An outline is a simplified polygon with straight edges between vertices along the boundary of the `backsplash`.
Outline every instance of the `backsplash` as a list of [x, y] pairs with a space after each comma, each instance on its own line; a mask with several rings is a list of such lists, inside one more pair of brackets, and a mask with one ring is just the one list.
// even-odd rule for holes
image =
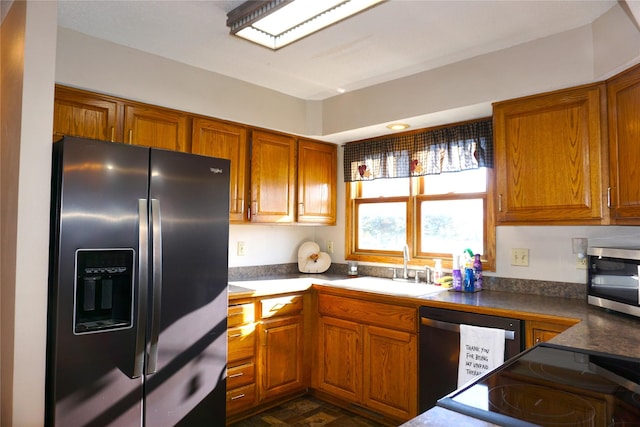
[[[484, 288], [490, 290], [528, 294], [532, 294], [556, 297], [582, 299], [586, 300], [586, 284], [522, 279], [497, 277], [484, 275]], [[265, 278], [285, 278], [289, 276], [299, 277], [306, 275], [299, 272], [297, 263], [236, 267], [232, 267], [228, 269], [229, 281], [238, 281]], [[389, 267], [358, 265], [358, 272], [360, 276], [369, 276], [391, 278], [392, 274]], [[347, 265], [334, 263], [323, 275], [328, 276], [347, 276]]]

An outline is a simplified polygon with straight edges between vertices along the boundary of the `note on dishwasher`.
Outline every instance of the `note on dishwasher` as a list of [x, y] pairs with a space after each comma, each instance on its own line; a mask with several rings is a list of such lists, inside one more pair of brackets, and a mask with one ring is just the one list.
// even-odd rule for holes
[[505, 342], [505, 332], [503, 329], [480, 327], [462, 324], [460, 327], [460, 350], [458, 372], [458, 387], [462, 386], [471, 380], [490, 371], [504, 362]]

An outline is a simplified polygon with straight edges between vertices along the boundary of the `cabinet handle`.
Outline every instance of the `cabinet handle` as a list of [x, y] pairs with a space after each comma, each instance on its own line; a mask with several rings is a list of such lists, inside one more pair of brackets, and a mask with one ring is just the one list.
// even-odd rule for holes
[[131, 145], [132, 143], [132, 129], [129, 129], [128, 134], [128, 144]]
[[115, 140], [115, 128], [113, 127], [111, 127], [111, 140], [109, 141], [114, 142]]
[[235, 378], [240, 377], [244, 375], [241, 371], [240, 373], [233, 374], [228, 376], [228, 378]]
[[502, 196], [500, 193], [498, 196], [498, 211], [501, 212], [502, 212]]
[[235, 400], [240, 399], [245, 397], [245, 395], [246, 394], [242, 393], [236, 396], [231, 397], [230, 400]]
[[[257, 205], [257, 201], [255, 200], [254, 200], [250, 203], [252, 204], [251, 210], [254, 214], [255, 213], [258, 211]], [[249, 219], [251, 219], [251, 213], [249, 216]]]
[[611, 200], [611, 191], [612, 187], [608, 187], [607, 192], [607, 207], [610, 208], [612, 207]]
[[229, 338], [237, 338], [242, 336], [242, 334], [240, 333], [237, 334], [229, 335]]

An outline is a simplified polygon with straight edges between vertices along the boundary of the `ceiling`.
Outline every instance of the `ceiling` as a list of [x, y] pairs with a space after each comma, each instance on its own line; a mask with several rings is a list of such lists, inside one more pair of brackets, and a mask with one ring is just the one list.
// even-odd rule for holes
[[243, 2], [236, 0], [195, 1], [59, 0], [59, 25], [83, 33], [271, 89], [306, 100], [322, 100], [339, 94], [396, 79], [589, 24], [616, 4], [616, 0], [540, 0], [484, 1], [391, 0], [275, 52], [229, 35], [225, 14]]

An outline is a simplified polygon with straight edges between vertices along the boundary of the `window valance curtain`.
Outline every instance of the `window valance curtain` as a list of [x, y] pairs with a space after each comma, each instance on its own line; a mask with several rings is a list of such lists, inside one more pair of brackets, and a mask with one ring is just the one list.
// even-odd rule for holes
[[482, 167], [493, 167], [493, 134], [491, 118], [447, 127], [442, 127], [415, 133], [374, 139], [355, 143], [349, 143], [344, 146], [344, 176], [345, 182], [386, 178], [410, 177], [460, 171]]

